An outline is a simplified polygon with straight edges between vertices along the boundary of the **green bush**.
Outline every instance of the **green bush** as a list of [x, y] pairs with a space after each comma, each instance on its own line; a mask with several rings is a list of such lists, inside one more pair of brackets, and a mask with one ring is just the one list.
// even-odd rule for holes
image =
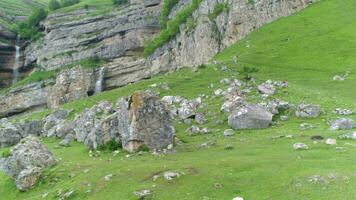
[[40, 31], [38, 25], [39, 27], [39, 23], [47, 17], [47, 11], [42, 8], [40, 9], [38, 9], [34, 10], [28, 19], [28, 20], [14, 24], [12, 27], [12, 31], [13, 31], [20, 35], [22, 39], [23, 39], [30, 40], [28, 39], [36, 40], [42, 36], [43, 35]]
[[228, 12], [229, 12], [230, 8], [228, 4], [229, 3], [217, 3], [214, 8], [213, 12], [208, 14], [209, 19], [212, 20], [216, 19], [218, 15], [219, 16], [223, 11]]
[[109, 142], [105, 144], [98, 148], [103, 151], [110, 151], [110, 152], [120, 149], [122, 149], [122, 143], [120, 142], [115, 141], [117, 140], [110, 140]]
[[175, 18], [167, 22], [167, 24], [166, 29], [163, 30], [159, 33], [160, 34], [151, 40], [149, 40], [145, 43], [144, 54], [147, 57], [152, 54], [155, 50], [163, 45], [175, 36], [179, 31], [179, 26], [184, 23], [186, 23], [188, 19], [192, 14], [199, 6], [202, 1], [203, 0], [193, 0], [191, 4], [179, 12], [177, 13]]
[[59, 2], [57, 1], [59, 0], [51, 0], [49, 3], [48, 8], [49, 6], [49, 10], [53, 11], [58, 9], [62, 7], [61, 6]]
[[149, 152], [150, 151], [149, 147], [145, 144], [142, 144], [142, 146], [141, 144], [137, 150], [137, 152]]
[[114, 5], [120, 5], [128, 3], [128, 0], [112, 0]]
[[1, 154], [1, 157], [4, 158], [9, 158], [7, 157], [11, 156], [11, 153], [9, 149], [4, 149]]
[[160, 21], [160, 25], [162, 29], [165, 29], [167, 25], [167, 23], [169, 19], [169, 15], [172, 9], [179, 1], [180, 0], [164, 0], [161, 12]]
[[80, 0], [61, 0], [61, 7], [68, 7], [76, 4], [80, 2]]

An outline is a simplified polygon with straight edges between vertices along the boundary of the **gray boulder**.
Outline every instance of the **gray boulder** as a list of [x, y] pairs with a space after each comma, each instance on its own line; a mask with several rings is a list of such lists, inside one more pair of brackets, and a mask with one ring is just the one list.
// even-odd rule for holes
[[295, 114], [297, 117], [306, 118], [314, 118], [319, 117], [322, 113], [322, 111], [320, 107], [321, 106], [308, 104], [301, 103], [303, 104], [298, 105], [297, 109], [295, 113]]
[[7, 147], [14, 145], [20, 141], [22, 137], [22, 135], [19, 129], [11, 123], [6, 119], [2, 119], [1, 121], [0, 119], [0, 148]]
[[259, 85], [258, 86], [257, 88], [260, 93], [270, 95], [274, 95], [276, 91], [275, 87], [272, 81], [270, 80], [267, 81]]
[[249, 105], [242, 106], [237, 108], [230, 114], [228, 118], [228, 122], [231, 127], [236, 130], [243, 129], [260, 129], [269, 127], [271, 125], [272, 121], [273, 114], [263, 107], [256, 105], [249, 104]]
[[53, 155], [48, 149], [48, 148], [41, 144], [40, 140], [36, 137], [31, 135], [23, 139], [15, 146], [10, 150], [11, 155], [5, 159], [2, 166], [2, 170], [8, 175], [14, 179], [17, 187], [20, 191], [25, 191], [33, 187], [37, 182], [40, 178], [42, 171], [47, 168], [54, 166], [57, 163]]
[[352, 129], [356, 126], [355, 122], [351, 119], [345, 118], [341, 118], [334, 120], [331, 124], [330, 130], [348, 130]]
[[128, 101], [120, 99], [118, 103], [118, 122], [119, 132], [122, 138], [122, 142], [123, 148], [130, 152], [137, 151], [142, 145], [146, 145], [151, 151], [160, 151], [173, 144], [175, 135], [175, 130], [172, 124], [172, 117], [165, 103], [160, 100], [159, 97], [149, 92], [135, 92]]

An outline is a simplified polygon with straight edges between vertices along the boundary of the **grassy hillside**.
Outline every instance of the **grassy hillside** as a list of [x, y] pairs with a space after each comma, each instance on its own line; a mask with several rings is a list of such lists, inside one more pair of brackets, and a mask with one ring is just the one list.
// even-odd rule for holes
[[[56, 199], [57, 192], [75, 188], [76, 194], [72, 199], [136, 199], [132, 192], [142, 189], [151, 189], [154, 193], [154, 199], [194, 199], [212, 199], [216, 200], [231, 199], [236, 196], [241, 196], [248, 200], [273, 199], [285, 200], [306, 199], [355, 199], [356, 195], [356, 163], [355, 159], [356, 153], [356, 141], [338, 140], [338, 147], [343, 147], [342, 151], [336, 150], [335, 146], [328, 146], [323, 143], [315, 144], [309, 139], [311, 135], [321, 135], [327, 138], [335, 138], [344, 131], [333, 132], [328, 130], [327, 121], [338, 117], [331, 111], [338, 106], [356, 110], [355, 98], [352, 91], [356, 90], [356, 78], [354, 74], [356, 67], [356, 12], [356, 1], [344, 0], [324, 0], [295, 15], [277, 21], [263, 27], [235, 45], [216, 56], [216, 60], [226, 63], [229, 67], [229, 72], [221, 72], [220, 66], [208, 66], [194, 73], [187, 69], [170, 75], [160, 76], [82, 100], [64, 105], [63, 108], [71, 108], [78, 112], [104, 99], [114, 101], [120, 96], [125, 96], [136, 90], [148, 88], [151, 83], [167, 82], [172, 90], [159, 90], [162, 95], [180, 95], [190, 98], [203, 94], [211, 95], [214, 90], [224, 86], [219, 82], [222, 78], [235, 76], [242, 79], [238, 73], [242, 67], [246, 66], [260, 69], [253, 76], [260, 82], [270, 79], [289, 81], [289, 88], [277, 92], [276, 97], [296, 104], [302, 102], [320, 104], [326, 112], [319, 119], [304, 120], [295, 118], [291, 112], [289, 121], [280, 123], [268, 129], [262, 130], [238, 131], [236, 135], [230, 138], [224, 137], [222, 133], [228, 127], [225, 115], [218, 112], [223, 100], [218, 98], [205, 100], [211, 113], [208, 117], [209, 122], [205, 125], [214, 131], [210, 134], [191, 137], [185, 131], [189, 126], [181, 124], [176, 125], [178, 137], [185, 142], [183, 146], [177, 147], [177, 153], [165, 156], [154, 156], [150, 154], [127, 156], [124, 151], [114, 157], [111, 153], [102, 152], [99, 158], [88, 157], [88, 151], [83, 144], [77, 143], [68, 148], [56, 148], [58, 140], [52, 139], [45, 140], [57, 157], [62, 159], [58, 165], [48, 172], [38, 187], [26, 193], [18, 192], [10, 179], [4, 175], [0, 174], [0, 194], [3, 199]], [[171, 182], [160, 179], [154, 182], [151, 178], [155, 173], [170, 170], [186, 173], [181, 177]], [[350, 76], [343, 82], [332, 81], [334, 74], [342, 74], [346, 71], [351, 71]], [[311, 148], [307, 151], [294, 151], [292, 145], [297, 142], [304, 142]], [[216, 145], [206, 149], [199, 149], [195, 146], [215, 139]], [[299, 126], [303, 121], [313, 124], [316, 128], [306, 131], [301, 131]], [[271, 136], [294, 134], [294, 139], [283, 138], [272, 140]], [[26, 116], [30, 118], [38, 118], [51, 111], [46, 111]], [[112, 181], [106, 182], [103, 177], [113, 173]], [[213, 115], [223, 120], [224, 124], [216, 124]], [[239, 56], [239, 64], [231, 64], [235, 55]], [[225, 150], [226, 145], [232, 145], [235, 149]], [[211, 83], [215, 84], [215, 88], [208, 88]], [[49, 193], [46, 198], [41, 195]]]
[[0, 0], [0, 25], [2, 25], [8, 27], [12, 24], [12, 23], [15, 17], [16, 18], [20, 19], [25, 18], [30, 15], [33, 9], [40, 7], [45, 7], [47, 4], [49, 0]]

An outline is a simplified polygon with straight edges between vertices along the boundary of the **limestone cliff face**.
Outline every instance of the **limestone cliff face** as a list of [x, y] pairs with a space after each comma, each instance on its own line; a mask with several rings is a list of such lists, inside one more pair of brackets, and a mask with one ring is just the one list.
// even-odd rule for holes
[[[24, 53], [25, 57], [24, 69], [35, 65], [42, 70], [52, 70], [61, 68], [67, 65], [72, 65], [83, 59], [95, 57], [109, 59], [108, 63], [101, 67], [106, 70], [91, 70], [84, 72], [75, 67], [61, 72], [58, 78], [23, 86], [13, 89], [5, 95], [0, 95], [0, 118], [6, 116], [28, 111], [36, 108], [51, 107], [57, 107], [61, 104], [75, 100], [92, 94], [98, 82], [102, 77], [102, 86], [104, 90], [120, 87], [139, 80], [150, 77], [158, 73], [175, 70], [185, 66], [195, 66], [208, 62], [214, 55], [230, 45], [238, 41], [257, 28], [278, 18], [289, 15], [307, 6], [313, 0], [256, 0], [252, 1], [246, 0], [203, 0], [198, 9], [193, 13], [192, 22], [189, 26], [185, 24], [181, 24], [179, 34], [156, 51], [147, 59], [143, 57], [144, 41], [154, 36], [159, 30], [159, 20], [161, 4], [161, 0], [132, 0], [130, 4], [123, 7], [118, 7], [107, 13], [95, 15], [95, 10], [79, 10], [67, 13], [58, 13], [50, 15], [43, 24], [45, 32], [45, 37], [27, 46]], [[190, 4], [193, 0], [181, 0], [172, 10], [169, 18], [173, 18], [181, 9]], [[221, 13], [213, 20], [209, 14], [213, 12], [218, 3], [227, 4], [229, 9]], [[80, 95], [76, 95], [76, 91], [80, 91]], [[75, 78], [79, 76], [83, 78]]]
[[[250, 33], [263, 25], [281, 17], [289, 15], [305, 7], [313, 1], [309, 0], [257, 0], [253, 1], [241, 0], [206, 0], [201, 3], [198, 9], [194, 12], [192, 21], [195, 23], [195, 28], [191, 28], [186, 25], [180, 26], [180, 33], [172, 40], [157, 50], [149, 58], [153, 73], [172, 70], [186, 66], [193, 66], [200, 65], [207, 62], [216, 54], [230, 45], [240, 40]], [[214, 19], [209, 18], [209, 13], [212, 13], [217, 3], [223, 3], [228, 5], [228, 12], [224, 11]]]
[[149, 1], [152, 3], [138, 3], [130, 4], [124, 7], [119, 7], [108, 13], [91, 17], [96, 10], [79, 10], [69, 13], [51, 14], [43, 24], [46, 33], [44, 38], [30, 45], [26, 50], [25, 55], [26, 55], [25, 66], [30, 65], [34, 63], [46, 70], [51, 70], [56, 69], [80, 60], [92, 57], [96, 57], [108, 59], [112, 59], [137, 53], [139, 54], [142, 50], [145, 40], [152, 37], [152, 35], [158, 32], [160, 9], [159, 5], [160, 1]]

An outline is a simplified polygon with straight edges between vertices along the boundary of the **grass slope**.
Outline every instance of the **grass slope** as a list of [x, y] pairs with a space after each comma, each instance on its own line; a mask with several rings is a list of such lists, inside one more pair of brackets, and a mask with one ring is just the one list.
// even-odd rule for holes
[[33, 9], [46, 6], [48, 2], [48, 0], [0, 0], [0, 25], [7, 26], [5, 27], [10, 27], [12, 23], [11, 18], [14, 17], [28, 17], [31, 13]]
[[[230, 138], [222, 137], [222, 131], [227, 128], [226, 116], [218, 112], [223, 99], [206, 99], [209, 110], [225, 121], [221, 124], [214, 124], [213, 114], [208, 115], [209, 122], [206, 126], [213, 130], [212, 134], [192, 137], [185, 134], [186, 125], [176, 124], [178, 137], [186, 143], [177, 149], [177, 154], [158, 157], [148, 154], [126, 157], [124, 151], [115, 157], [108, 153], [104, 153], [98, 158], [91, 158], [83, 144], [76, 143], [68, 148], [57, 148], [58, 139], [44, 139], [46, 143], [61, 161], [56, 167], [48, 171], [39, 186], [26, 193], [18, 192], [9, 178], [0, 174], [0, 196], [5, 199], [42, 199], [42, 193], [48, 193], [47, 199], [54, 199], [58, 190], [75, 189], [76, 193], [73, 199], [136, 199], [132, 193], [136, 190], [148, 188], [154, 190], [154, 199], [217, 199], [231, 199], [236, 196], [241, 196], [248, 200], [273, 199], [287, 200], [302, 199], [355, 199], [356, 191], [354, 186], [356, 182], [355, 171], [356, 142], [338, 140], [338, 146], [343, 146], [345, 151], [336, 151], [334, 146], [327, 146], [321, 143], [313, 144], [309, 137], [314, 134], [334, 138], [342, 132], [329, 132], [326, 121], [338, 117], [331, 112], [334, 107], [344, 107], [356, 110], [356, 106], [352, 92], [356, 86], [356, 78], [353, 73], [356, 68], [356, 37], [355, 33], [356, 21], [356, 1], [342, 0], [324, 0], [297, 14], [277, 21], [265, 26], [252, 34], [242, 41], [215, 57], [219, 61], [229, 63], [235, 55], [239, 55], [239, 65], [229, 64], [230, 71], [225, 72], [209, 67], [203, 68], [194, 73], [187, 69], [173, 74], [157, 77], [98, 95], [90, 98], [64, 105], [65, 108], [72, 108], [78, 112], [105, 98], [114, 102], [119, 96], [125, 96], [138, 89], [146, 89], [151, 83], [166, 82], [171, 86], [171, 91], [161, 91], [162, 95], [181, 95], [187, 97], [195, 97], [199, 94], [212, 94], [213, 90], [222, 86], [219, 82], [222, 78], [236, 75], [242, 66], [257, 67], [260, 71], [254, 75], [259, 82], [267, 79], [284, 80], [289, 82], [289, 88], [279, 91], [275, 97], [297, 104], [302, 101], [320, 104], [326, 112], [321, 118], [309, 120], [296, 119], [291, 113], [291, 121], [283, 122], [264, 130], [239, 131], [237, 135]], [[150, 178], [153, 174], [167, 170], [184, 171], [185, 175], [169, 183], [161, 179], [154, 183]], [[292, 144], [296, 142], [304, 142], [312, 148], [307, 151], [293, 151]], [[351, 71], [351, 75], [343, 82], [332, 81], [333, 75], [347, 71]], [[217, 140], [217, 145], [207, 149], [197, 149], [196, 145], [210, 140]], [[304, 121], [313, 124], [317, 128], [301, 132], [298, 125]], [[328, 181], [324, 183], [312, 183], [307, 180], [314, 175], [321, 175]], [[295, 139], [283, 139], [271, 140], [270, 136], [293, 134]], [[103, 177], [108, 174], [114, 175], [110, 182], [106, 182]], [[39, 117], [49, 111], [28, 116], [34, 118]], [[234, 146], [233, 151], [223, 149], [228, 144]], [[212, 83], [216, 85], [214, 89], [207, 87]], [[223, 187], [213, 187], [217, 183], [221, 183]], [[84, 169], [90, 169], [90, 173], [84, 173]], [[92, 193], [84, 193], [91, 188]]]

